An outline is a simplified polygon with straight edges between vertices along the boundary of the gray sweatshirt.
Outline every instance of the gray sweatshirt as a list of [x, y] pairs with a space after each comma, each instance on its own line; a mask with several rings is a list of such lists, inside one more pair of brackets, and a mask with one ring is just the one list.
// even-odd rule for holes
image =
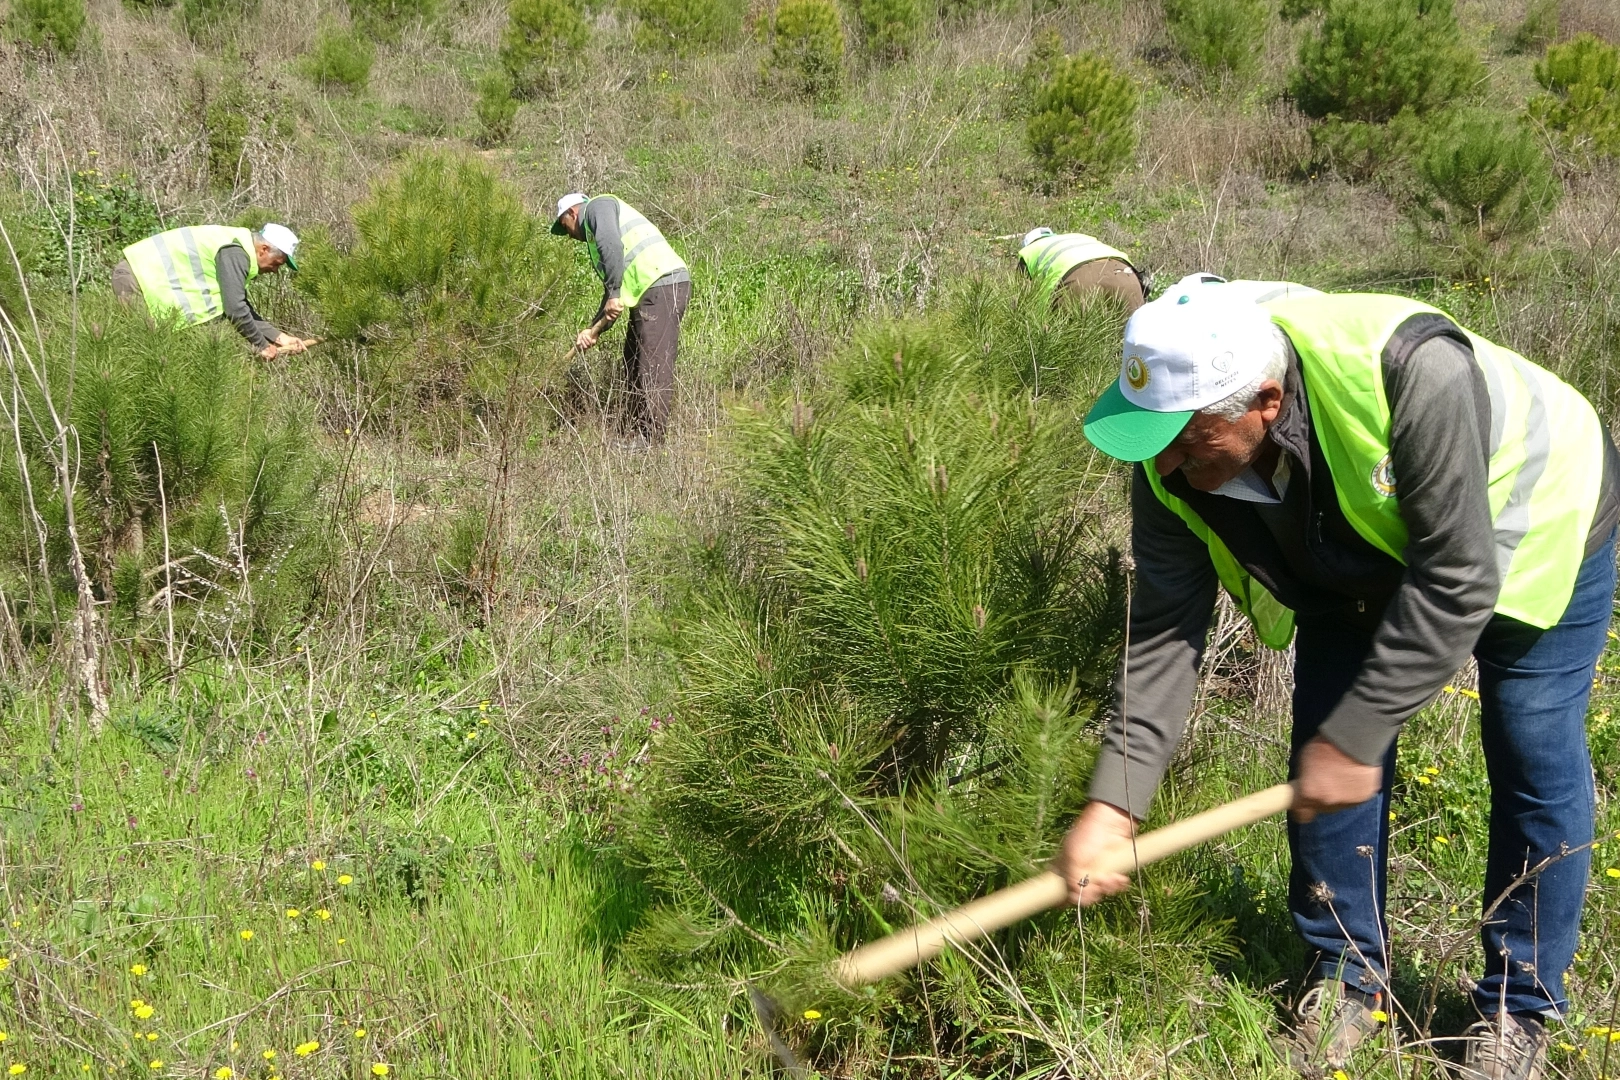
[[[600, 318], [607, 299], [619, 297], [626, 265], [618, 215], [619, 202], [612, 198], [597, 196], [586, 203], [581, 217], [587, 233], [597, 245], [601, 263], [597, 268], [604, 282], [603, 304], [592, 321]], [[690, 280], [689, 271], [683, 267], [661, 277], [654, 285], [659, 286]]]
[[[1377, 764], [1405, 721], [1427, 704], [1466, 660], [1493, 610], [1500, 585], [1486, 486], [1489, 397], [1467, 347], [1453, 336], [1431, 336], [1410, 350], [1385, 350], [1384, 381], [1392, 413], [1391, 466], [1399, 485], [1401, 514], [1410, 534], [1403, 565], [1360, 538], [1344, 517], [1313, 430], [1297, 359], [1290, 355], [1283, 408], [1269, 431], [1289, 478], [1280, 505], [1264, 505], [1191, 489], [1179, 472], [1163, 479], [1167, 490], [1190, 503], [1251, 573], [1303, 621], [1315, 619], [1346, 621], [1367, 631], [1372, 647], [1354, 683], [1319, 729], [1322, 736], [1359, 762]], [[1115, 705], [1089, 794], [1142, 818], [1183, 733], [1219, 585], [1206, 545], [1154, 495], [1141, 463], [1134, 468], [1131, 502], [1135, 580], [1129, 615], [1129, 643], [1116, 684]], [[1601, 546], [1620, 518], [1620, 461], [1606, 435], [1602, 493], [1587, 544], [1588, 555]]]
[[280, 331], [270, 323], [262, 319], [248, 301], [246, 291], [250, 254], [234, 243], [221, 247], [216, 255], [216, 267], [224, 315], [256, 350], [261, 350], [280, 336]]

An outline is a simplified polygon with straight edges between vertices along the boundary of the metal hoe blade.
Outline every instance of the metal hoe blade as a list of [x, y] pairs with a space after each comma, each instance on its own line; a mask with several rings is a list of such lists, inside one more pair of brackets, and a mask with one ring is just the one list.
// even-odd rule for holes
[[808, 1080], [813, 1075], [788, 1045], [777, 1030], [777, 1021], [782, 1012], [780, 1005], [772, 998], [753, 984], [748, 983], [748, 995], [755, 1014], [767, 1036], [772, 1050], [787, 1073], [796, 1080]]

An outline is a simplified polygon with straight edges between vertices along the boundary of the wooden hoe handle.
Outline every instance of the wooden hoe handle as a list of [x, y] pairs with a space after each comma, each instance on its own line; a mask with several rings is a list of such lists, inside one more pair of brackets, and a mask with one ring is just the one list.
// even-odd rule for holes
[[[836, 962], [835, 976], [847, 988], [865, 985], [920, 964], [939, 954], [947, 945], [968, 943], [1067, 901], [1067, 884], [1058, 874], [1049, 871], [969, 903], [960, 908], [851, 951]], [[1292, 785], [1284, 783], [1228, 803], [1115, 846], [1101, 856], [1092, 871], [1126, 873], [1291, 808], [1294, 796]]]

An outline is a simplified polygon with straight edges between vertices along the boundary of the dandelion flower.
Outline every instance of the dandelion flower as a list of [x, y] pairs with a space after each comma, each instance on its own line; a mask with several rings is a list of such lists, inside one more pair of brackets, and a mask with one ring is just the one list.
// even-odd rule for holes
[[471, 730], [465, 733], [465, 738], [470, 741], [476, 739], [479, 733], [475, 730]]
[[337, 941], [338, 946], [345, 945], [348, 939], [340, 937]]
[[1433, 839], [1435, 843], [1441, 845], [1448, 845], [1451, 841], [1445, 836], [1437, 836]]
[[147, 1004], [144, 1000], [145, 999], [135, 998], [130, 1001], [129, 1005], [132, 1010], [138, 1009]]
[[250, 929], [244, 929], [239, 932], [240, 939], [245, 942], [253, 939], [254, 935], [254, 931]]
[[149, 1069], [156, 1071], [157, 1070], [161, 1070], [164, 1066], [164, 1062], [160, 1059], [154, 1059], [149, 1062]]
[[301, 913], [300, 909], [290, 907], [286, 909], [285, 914], [288, 919], [296, 919], [300, 917]]
[[22, 1063], [14, 1063], [9, 1066], [8, 1073], [14, 1076], [24, 1074], [27, 1070], [27, 1066]]
[[1605, 1036], [1610, 1034], [1610, 1028], [1605, 1026], [1593, 1026], [1586, 1029], [1585, 1034], [1589, 1036]]
[[317, 1051], [320, 1047], [320, 1042], [312, 1040], [299, 1044], [295, 1049], [295, 1054], [299, 1056], [308, 1056]]
[[367, 1030], [362, 1027], [355, 1029], [354, 1034], [354, 1038], [364, 1038], [367, 1034]]
[[344, 874], [338, 877], [337, 881], [340, 886], [347, 886], [351, 884], [353, 880], [351, 876]]
[[154, 1015], [155, 1011], [154, 1007], [144, 1003], [134, 1009], [134, 1013], [137, 1019], [142, 1020], [150, 1019]]
[[326, 864], [323, 860], [317, 859], [310, 864], [312, 869], [318, 872], [326, 870]]
[[323, 908], [317, 910], [315, 914], [317, 918], [324, 921], [330, 919], [332, 914], [328, 909]]
[[0, 1042], [6, 1041], [9, 1037], [8, 1033], [0, 1030]]
[[222, 1066], [213, 1073], [215, 1080], [231, 1080], [234, 1076], [234, 1070], [228, 1066]]
[[1432, 778], [1426, 775], [1420, 775], [1415, 778], [1419, 784], [1427, 786], [1432, 784]]
[[[0, 971], [4, 971], [11, 965], [12, 961], [10, 957], [0, 957]], [[19, 924], [13, 923], [14, 928]]]
[[490, 706], [490, 699], [484, 699], [479, 702], [479, 708], [480, 712], [487, 712]]
[[1424, 772], [1428, 775], [1432, 776], [1436, 776], [1440, 775], [1440, 770], [1434, 766], [1430, 766], [1425, 768]]
[[159, 1036], [158, 1032], [150, 1032], [145, 1035], [146, 1040], [150, 1042], [154, 1042], [158, 1040]]
[[1333, 1074], [1333, 1080], [1349, 1080], [1347, 1074], [1342, 1070], [1336, 1070]]
[[1620, 879], [1620, 867], [1610, 867], [1605, 872], [1607, 877], [1615, 879]]
[[1378, 1023], [1388, 1023], [1389, 1019], [1387, 1012], [1380, 1010], [1371, 1010], [1371, 1018]]
[[822, 1014], [818, 1010], [812, 1009], [808, 1009], [803, 1012], [804, 1019], [813, 1021], [821, 1018]]
[[371, 1070], [372, 1076], [384, 1077], [389, 1074], [389, 1066], [383, 1063], [378, 1062], [372, 1065]]
[[136, 963], [130, 967], [130, 973], [138, 977], [146, 975], [148, 971], [147, 965]]
[[273, 1049], [267, 1049], [262, 1052], [263, 1059], [267, 1061], [273, 1061], [276, 1056], [276, 1051]]

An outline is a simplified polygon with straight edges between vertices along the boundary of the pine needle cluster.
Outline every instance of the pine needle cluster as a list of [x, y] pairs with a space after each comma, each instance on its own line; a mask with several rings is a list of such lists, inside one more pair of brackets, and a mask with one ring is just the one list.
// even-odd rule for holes
[[1084, 54], [1066, 57], [1052, 64], [1047, 82], [1036, 91], [1027, 125], [1027, 138], [1033, 156], [1047, 173], [1071, 179], [1101, 180], [1129, 159], [1136, 146], [1136, 121], [1139, 95], [1134, 81], [1102, 55]]
[[1570, 144], [1598, 156], [1620, 156], [1620, 47], [1584, 32], [1568, 42], [1551, 47], [1535, 69], [1536, 78], [1547, 93], [1530, 102], [1530, 116], [1563, 134]]

